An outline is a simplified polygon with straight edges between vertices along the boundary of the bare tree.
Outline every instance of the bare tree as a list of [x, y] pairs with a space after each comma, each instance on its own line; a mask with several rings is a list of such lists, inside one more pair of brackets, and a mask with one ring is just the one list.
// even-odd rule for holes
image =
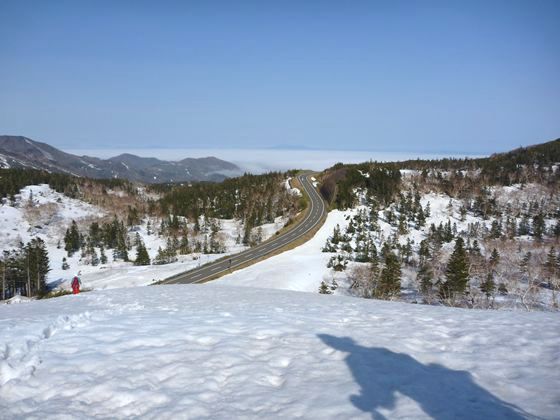
[[361, 263], [357, 264], [354, 264], [349, 271], [348, 276], [350, 283], [350, 289], [356, 294], [361, 297], [370, 298], [373, 296], [375, 287], [375, 274], [371, 264], [366, 264]]

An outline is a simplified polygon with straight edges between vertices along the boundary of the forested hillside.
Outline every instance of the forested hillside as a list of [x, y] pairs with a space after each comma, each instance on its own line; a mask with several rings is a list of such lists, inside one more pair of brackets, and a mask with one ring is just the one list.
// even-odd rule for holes
[[272, 172], [264, 175], [253, 175], [247, 174], [241, 177], [229, 179], [219, 183], [201, 183], [179, 186], [169, 186], [155, 187], [151, 189], [164, 193], [159, 202], [163, 214], [181, 216], [196, 220], [200, 216], [207, 218], [239, 219], [252, 227], [268, 222], [272, 222], [276, 217], [293, 215], [305, 203], [296, 199], [284, 185], [286, 174]]
[[[147, 186], [122, 180], [100, 180], [76, 177], [33, 170], [5, 169], [0, 171], [0, 187], [3, 203], [0, 207], [0, 237], [4, 253], [0, 260], [0, 273], [3, 277], [1, 298], [8, 298], [19, 292], [28, 296], [45, 294], [48, 288], [46, 277], [62, 281], [82, 270], [86, 276], [111, 266], [111, 274], [130, 265], [142, 266], [174, 264], [175, 271], [198, 264], [204, 254], [206, 263], [210, 257], [236, 252], [265, 240], [290, 221], [304, 206], [304, 201], [290, 189], [288, 174], [274, 173], [256, 176], [247, 175], [220, 183], [167, 184]], [[40, 276], [30, 252], [40, 253], [42, 259]]]
[[[384, 163], [372, 162], [351, 165], [337, 164], [320, 175], [320, 190], [333, 209], [343, 210], [347, 216], [321, 248], [328, 257], [329, 281], [324, 281], [319, 290], [324, 294], [338, 289], [363, 297], [480, 308], [554, 309], [559, 307], [560, 277], [560, 139], [555, 141], [481, 159], [451, 159]], [[46, 293], [46, 278], [63, 279], [80, 270], [111, 278], [99, 271], [111, 266], [111, 274], [131, 266], [167, 265], [183, 270], [259, 243], [289, 223], [305, 207], [305, 201], [290, 184], [291, 173], [248, 174], [219, 183], [167, 184], [145, 186], [121, 180], [94, 180], [32, 170], [9, 169], [0, 171], [0, 190], [3, 202], [0, 213], [4, 228], [0, 233], [4, 254], [0, 262], [3, 275], [3, 296], [8, 297], [17, 292], [31, 295]]]
[[[453, 189], [460, 189], [469, 194], [486, 186], [500, 185], [505, 186], [521, 183], [537, 182], [541, 184], [558, 185], [560, 178], [560, 174], [556, 169], [560, 161], [560, 139], [549, 142], [494, 155], [487, 158], [469, 159], [414, 160], [395, 162], [369, 162], [347, 165], [339, 163], [323, 172], [321, 191], [326, 200], [335, 208], [343, 209], [356, 204], [357, 197], [351, 191], [356, 188], [364, 188], [383, 202], [391, 198], [398, 189], [401, 171], [412, 170], [420, 172], [424, 181], [431, 172], [436, 181], [433, 186], [444, 192], [453, 193]], [[463, 176], [467, 171], [471, 176]], [[361, 176], [367, 172], [367, 177]]]
[[488, 307], [558, 308], [560, 285], [560, 140], [481, 159], [422, 161], [387, 163], [369, 162], [357, 165], [336, 165], [323, 173], [321, 191], [333, 208], [354, 209], [345, 226], [336, 228], [324, 247], [323, 252], [333, 253], [328, 266], [339, 280], [330, 285], [325, 282], [321, 287], [322, 293], [330, 293], [343, 281], [352, 293], [362, 296], [472, 307]]
[[47, 184], [54, 190], [63, 193], [69, 197], [76, 198], [80, 198], [80, 189], [94, 185], [98, 186], [105, 190], [113, 188], [119, 188], [126, 189], [129, 193], [134, 191], [133, 184], [127, 180], [119, 179], [91, 179], [64, 174], [32, 169], [4, 169], [0, 168], [0, 199], [7, 198], [13, 199], [15, 195], [19, 193], [22, 188], [29, 185]]

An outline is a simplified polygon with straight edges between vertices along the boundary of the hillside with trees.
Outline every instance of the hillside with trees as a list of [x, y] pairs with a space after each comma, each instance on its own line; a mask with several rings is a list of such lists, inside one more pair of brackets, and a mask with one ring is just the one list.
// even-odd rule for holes
[[[69, 278], [81, 269], [87, 274], [92, 270], [118, 267], [200, 263], [203, 256], [218, 256], [238, 251], [262, 242], [291, 221], [306, 203], [288, 187], [289, 174], [273, 173], [261, 175], [246, 175], [219, 183], [203, 183], [144, 185], [116, 179], [102, 180], [84, 178], [35, 170], [5, 169], [0, 171], [0, 189], [3, 203], [0, 209], [3, 227], [0, 233], [4, 255], [0, 257], [4, 289], [2, 297], [9, 298], [18, 293], [29, 296], [46, 294], [45, 276], [50, 272], [57, 278]], [[28, 257], [26, 241], [35, 247], [35, 238], [42, 241], [48, 263], [44, 266], [39, 283], [28, 281], [27, 274], [33, 279], [37, 277], [34, 271], [25, 267], [33, 263]]]
[[350, 292], [359, 296], [480, 308], [517, 307], [528, 309], [551, 309], [559, 307], [560, 277], [560, 140], [481, 159], [414, 161], [387, 163], [368, 162], [356, 165], [336, 165], [323, 173], [321, 191], [333, 208], [349, 211], [346, 227], [337, 226], [322, 250], [332, 254], [328, 267], [336, 274], [334, 284], [322, 283], [320, 292], [329, 293], [344, 283]]

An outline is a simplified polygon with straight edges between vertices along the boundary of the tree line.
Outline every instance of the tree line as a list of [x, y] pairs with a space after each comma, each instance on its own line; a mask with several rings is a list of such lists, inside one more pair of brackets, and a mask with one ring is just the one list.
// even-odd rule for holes
[[132, 183], [123, 179], [95, 179], [80, 177], [63, 173], [49, 172], [41, 170], [17, 168], [0, 168], [0, 199], [8, 198], [11, 202], [15, 202], [15, 196], [20, 193], [21, 189], [30, 185], [47, 184], [54, 190], [71, 198], [81, 198], [81, 192], [84, 187], [93, 185], [100, 186], [103, 192], [107, 194], [107, 189], [111, 189], [119, 187], [128, 192], [134, 194], [135, 190]]
[[[505, 153], [495, 154], [486, 158], [468, 158], [420, 159], [395, 162], [377, 162], [373, 161], [356, 164], [345, 164], [339, 163], [325, 170], [321, 177], [322, 183], [321, 192], [324, 198], [336, 209], [352, 208], [356, 203], [355, 189], [364, 189], [369, 194], [373, 194], [382, 202], [388, 202], [399, 189], [400, 170], [414, 170], [419, 172], [423, 180], [436, 184], [438, 189], [450, 195], [462, 194], [469, 195], [480, 191], [482, 186], [524, 184], [532, 182], [553, 186], [560, 184], [560, 170], [553, 166], [560, 161], [560, 138], [543, 144], [517, 149]], [[470, 172], [471, 176], [464, 176]]]
[[1, 290], [1, 300], [8, 299], [16, 295], [24, 295], [29, 297], [36, 296], [44, 296], [47, 292], [46, 277], [50, 269], [48, 252], [45, 244], [43, 240], [39, 238], [34, 238], [26, 244], [21, 243], [19, 247], [15, 249], [4, 251], [0, 260]]

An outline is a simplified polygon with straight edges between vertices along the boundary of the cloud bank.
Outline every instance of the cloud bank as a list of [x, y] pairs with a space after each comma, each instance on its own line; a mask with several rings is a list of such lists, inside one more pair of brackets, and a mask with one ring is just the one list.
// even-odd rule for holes
[[67, 150], [67, 152], [79, 155], [85, 155], [103, 158], [108, 158], [124, 153], [130, 153], [144, 157], [153, 157], [165, 160], [176, 161], [189, 157], [194, 158], [213, 156], [237, 164], [242, 170], [253, 173], [261, 173], [269, 171], [284, 171], [290, 169], [306, 169], [320, 171], [333, 165], [338, 162], [349, 163], [358, 163], [368, 161], [399, 161], [418, 158], [425, 159], [434, 159], [446, 157], [465, 157], [465, 155], [457, 155], [430, 153], [426, 154], [410, 152], [347, 151], [335, 150], [247, 149], [227, 149], [149, 148], [145, 149], [79, 149]]

